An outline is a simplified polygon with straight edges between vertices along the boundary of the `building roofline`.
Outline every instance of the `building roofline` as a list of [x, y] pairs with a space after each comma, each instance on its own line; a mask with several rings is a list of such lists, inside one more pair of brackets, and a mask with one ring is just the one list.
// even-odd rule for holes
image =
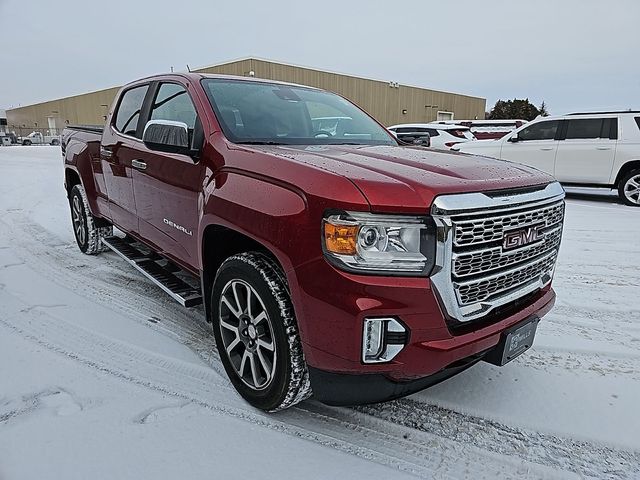
[[[242, 61], [255, 60], [264, 62], [309, 70], [322, 73], [326, 73], [348, 77], [363, 80], [367, 80], [387, 84], [392, 80], [383, 80], [352, 74], [340, 72], [292, 63], [285, 62], [254, 56], [247, 56], [202, 67], [200, 67], [190, 70], [194, 73], [202, 73], [199, 71], [209, 68], [217, 67], [234, 63], [238, 63]], [[469, 98], [484, 100], [486, 103], [486, 98], [454, 92], [442, 90], [438, 90], [422, 86], [400, 83], [399, 86], [427, 90], [434, 92], [448, 94], [457, 95]]]
[[34, 103], [23, 105], [17, 107], [11, 108], [7, 108], [6, 111], [7, 112], [29, 107], [33, 107], [47, 103], [66, 100], [76, 97], [97, 93], [113, 89], [119, 89], [126, 84], [114, 86], [90, 91], [56, 98], [50, 100], [46, 100]]
[[[65, 100], [90, 94], [98, 93], [113, 89], [119, 89], [128, 84], [152, 77], [163, 75], [192, 73], [193, 74], [204, 74], [202, 70], [241, 62], [254, 60], [273, 64], [305, 69], [321, 73], [327, 73], [357, 79], [387, 84], [391, 81], [388, 81], [329, 70], [324, 70], [319, 68], [269, 59], [256, 56], [248, 56], [195, 68], [185, 71], [180, 71], [160, 73], [145, 76], [123, 84], [89, 91], [28, 104], [6, 109], [7, 112], [29, 107], [33, 107], [47, 103]], [[474, 99], [482, 100], [486, 101], [487, 98], [442, 90], [438, 90], [425, 87], [407, 84], [397, 84], [400, 86], [439, 93], [459, 96]], [[292, 85], [299, 85], [288, 82], [280, 82]], [[260, 79], [253, 77], [257, 80], [261, 80]]]

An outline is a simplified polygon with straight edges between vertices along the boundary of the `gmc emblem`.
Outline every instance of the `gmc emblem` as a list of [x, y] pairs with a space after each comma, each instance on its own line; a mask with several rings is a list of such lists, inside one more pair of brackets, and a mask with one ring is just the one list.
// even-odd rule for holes
[[544, 226], [544, 224], [538, 224], [521, 229], [508, 231], [504, 233], [502, 246], [503, 250], [508, 250], [528, 245], [543, 239], [544, 234], [541, 230]]

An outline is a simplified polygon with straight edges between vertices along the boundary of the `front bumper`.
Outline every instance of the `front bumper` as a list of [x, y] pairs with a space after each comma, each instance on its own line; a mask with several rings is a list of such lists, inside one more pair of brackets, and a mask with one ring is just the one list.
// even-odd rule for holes
[[[356, 275], [337, 270], [321, 258], [288, 273], [306, 359], [312, 373], [312, 386], [320, 398], [321, 385], [330, 374], [347, 375], [341, 380], [331, 380], [331, 385], [343, 385], [355, 390], [369, 383], [386, 392], [393, 398], [397, 392], [424, 388], [457, 372], [459, 362], [472, 364], [475, 357], [497, 345], [504, 330], [532, 315], [543, 316], [552, 308], [556, 295], [549, 285], [528, 298], [525, 304], [487, 324], [480, 322], [464, 326], [464, 330], [453, 330], [447, 323], [437, 301], [428, 278], [391, 277]], [[390, 362], [381, 364], [364, 364], [361, 359], [363, 326], [365, 317], [391, 317], [399, 319], [410, 331], [407, 346]], [[388, 381], [398, 386], [380, 387]], [[420, 381], [412, 386], [406, 382]]]
[[360, 405], [388, 401], [403, 397], [417, 392], [441, 382], [463, 371], [477, 363], [485, 356], [487, 352], [482, 352], [457, 362], [432, 375], [418, 379], [402, 382], [396, 382], [382, 374], [348, 374], [329, 372], [310, 367], [309, 372], [315, 399], [329, 405], [340, 406]]

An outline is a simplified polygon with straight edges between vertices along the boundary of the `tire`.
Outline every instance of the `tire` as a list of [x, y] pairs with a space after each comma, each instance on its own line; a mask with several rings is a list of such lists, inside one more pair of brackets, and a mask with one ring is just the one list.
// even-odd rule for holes
[[621, 180], [618, 187], [619, 196], [623, 203], [630, 206], [640, 207], [640, 169], [636, 169], [627, 173]]
[[29, 146], [33, 143], [29, 140], [24, 140], [22, 144], [25, 146]]
[[58, 146], [60, 143], [58, 139], [53, 139], [50, 144], [53, 146]]
[[214, 334], [221, 360], [229, 378], [240, 395], [254, 407], [270, 412], [286, 409], [311, 396], [311, 386], [291, 299], [283, 273], [273, 260], [260, 252], [249, 252], [232, 256], [223, 262], [217, 272], [211, 293], [210, 301]]
[[101, 243], [101, 238], [113, 235], [113, 227], [96, 227], [94, 218], [89, 209], [88, 203], [84, 189], [81, 184], [73, 185], [69, 199], [70, 203], [71, 216], [74, 233], [78, 246], [82, 252], [88, 255], [95, 255], [109, 249]]

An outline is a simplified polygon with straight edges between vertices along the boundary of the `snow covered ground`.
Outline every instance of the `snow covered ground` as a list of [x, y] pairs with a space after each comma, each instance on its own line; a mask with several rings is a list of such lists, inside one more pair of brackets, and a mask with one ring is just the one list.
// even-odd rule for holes
[[555, 281], [558, 298], [556, 307], [540, 324], [534, 348], [502, 369], [481, 363], [462, 374], [428, 390], [396, 402], [353, 409], [327, 407], [313, 401], [271, 416], [250, 408], [232, 390], [214, 350], [213, 339], [199, 311], [184, 310], [110, 252], [94, 258], [82, 255], [74, 243], [62, 181], [61, 149], [54, 147], [0, 147], [0, 479], [269, 478], [460, 478], [640, 478], [640, 210], [618, 204], [615, 197], [578, 191], [568, 197], [565, 234]]

